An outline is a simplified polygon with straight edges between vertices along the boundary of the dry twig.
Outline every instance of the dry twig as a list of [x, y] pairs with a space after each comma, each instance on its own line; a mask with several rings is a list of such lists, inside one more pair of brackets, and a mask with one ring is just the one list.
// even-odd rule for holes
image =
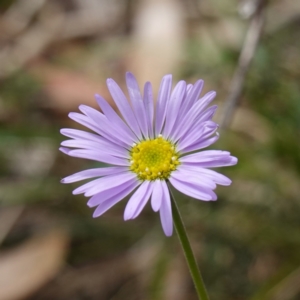
[[[77, 1], [82, 4], [74, 11], [65, 12], [60, 4], [55, 2], [47, 1], [45, 3], [35, 0], [41, 6], [35, 6], [24, 16], [22, 24], [16, 24], [11, 22], [12, 15], [16, 15], [21, 13], [20, 8], [12, 8], [12, 12], [7, 15], [7, 19], [6, 26], [10, 25], [14, 27], [11, 34], [19, 32], [23, 28], [27, 26], [28, 28], [22, 32], [14, 39], [13, 43], [4, 43], [0, 50], [0, 63], [1, 67], [0, 74], [0, 79], [4, 78], [21, 68], [44, 51], [48, 47], [52, 44], [58, 42], [86, 36], [94, 36], [104, 34], [108, 31], [121, 25], [120, 17], [124, 9], [124, 5], [119, 5], [117, 1], [111, 1], [105, 0], [97, 1], [93, 0]], [[28, 26], [33, 14], [37, 15], [37, 19], [32, 25]]]
[[[6, 11], [1, 20], [4, 25], [4, 36], [10, 38], [15, 35], [19, 33], [27, 27], [31, 21], [35, 14], [39, 12], [47, 0], [35, 0], [27, 1], [19, 0], [12, 4], [10, 8]], [[0, 34], [3, 35], [3, 32]]]
[[229, 95], [225, 103], [225, 107], [223, 115], [220, 123], [222, 128], [229, 127], [233, 114], [235, 108], [239, 103], [245, 80], [251, 62], [253, 58], [260, 39], [264, 22], [264, 9], [266, 0], [260, 0], [256, 2], [256, 8], [252, 17], [248, 30], [240, 55], [237, 67], [233, 77], [230, 89]]
[[0, 212], [1, 221], [0, 226], [0, 246], [4, 240], [11, 230], [12, 228], [15, 224], [24, 210], [24, 205], [20, 205], [22, 206], [19, 206], [8, 208], [5, 209]]

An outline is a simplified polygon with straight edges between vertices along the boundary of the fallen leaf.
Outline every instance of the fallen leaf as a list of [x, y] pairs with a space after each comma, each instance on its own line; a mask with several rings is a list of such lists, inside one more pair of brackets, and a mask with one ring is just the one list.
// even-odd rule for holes
[[35, 236], [23, 244], [13, 249], [4, 251], [0, 255], [0, 300], [14, 300], [23, 299], [37, 290], [47, 282], [53, 278], [63, 264], [66, 253], [68, 241], [68, 237], [65, 232], [56, 230], [40, 236]]
[[41, 100], [41, 106], [47, 108], [53, 109], [63, 113], [67, 113], [73, 110], [77, 110], [78, 106], [82, 104], [88, 105], [92, 107], [98, 108], [97, 104], [94, 98], [95, 93], [99, 94], [107, 100], [112, 106], [116, 106], [110, 101], [111, 97], [107, 88], [102, 81], [97, 82], [89, 77], [77, 72], [57, 67], [53, 67], [45, 64], [42, 65], [38, 64], [30, 69], [30, 72], [37, 76], [42, 83], [42, 91], [46, 96], [44, 100]]

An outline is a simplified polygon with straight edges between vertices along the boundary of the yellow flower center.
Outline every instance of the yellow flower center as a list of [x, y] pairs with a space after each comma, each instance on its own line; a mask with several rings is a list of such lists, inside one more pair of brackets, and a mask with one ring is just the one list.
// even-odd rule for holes
[[176, 151], [175, 146], [171, 142], [164, 139], [163, 137], [159, 136], [158, 138], [151, 140], [145, 140], [133, 146], [130, 151], [130, 164], [131, 162], [130, 169], [131, 171], [135, 172], [140, 180], [146, 180], [167, 179], [180, 163], [178, 159], [179, 155]]

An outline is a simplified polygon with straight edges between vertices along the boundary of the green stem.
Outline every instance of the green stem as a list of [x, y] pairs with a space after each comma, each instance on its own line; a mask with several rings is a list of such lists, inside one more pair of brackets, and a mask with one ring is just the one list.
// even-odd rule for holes
[[209, 300], [203, 280], [199, 269], [196, 262], [191, 246], [180, 214], [176, 203], [174, 197], [170, 188], [169, 187], [171, 197], [172, 207], [173, 220], [177, 234], [183, 249], [189, 269], [199, 298], [201, 300]]

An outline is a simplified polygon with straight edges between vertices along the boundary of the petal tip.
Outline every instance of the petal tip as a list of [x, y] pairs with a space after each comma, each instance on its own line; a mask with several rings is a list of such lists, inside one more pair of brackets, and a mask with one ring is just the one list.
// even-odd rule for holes
[[99, 216], [96, 211], [97, 210], [95, 210], [92, 216], [93, 218], [97, 218]]
[[115, 83], [115, 81], [111, 78], [107, 78], [106, 82], [108, 86], [109, 86]]
[[232, 165], [236, 165], [238, 162], [238, 158], [233, 156], [231, 158]]
[[69, 154], [71, 150], [65, 147], [59, 147], [59, 151], [60, 151], [65, 154], [69, 155]]
[[168, 74], [164, 76], [163, 77], [161, 81], [161, 83], [166, 83], [166, 81], [169, 82], [173, 81], [172, 80], [172, 74]]
[[213, 195], [215, 196], [212, 196], [211, 201], [216, 201], [217, 199], [217, 195]]
[[173, 227], [169, 229], [165, 229], [164, 232], [167, 237], [171, 237], [173, 233]]
[[127, 79], [127, 77], [135, 78], [135, 77], [132, 72], [128, 71], [127, 71], [125, 75]]

